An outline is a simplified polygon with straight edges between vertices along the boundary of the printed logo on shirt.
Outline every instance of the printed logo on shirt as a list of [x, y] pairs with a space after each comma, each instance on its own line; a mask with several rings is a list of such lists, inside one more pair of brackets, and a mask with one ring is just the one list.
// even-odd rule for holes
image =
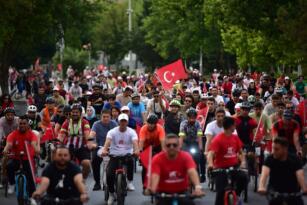
[[224, 158], [232, 158], [236, 157], [236, 153], [234, 151], [233, 147], [228, 147], [227, 152], [224, 156]]
[[56, 184], [56, 189], [59, 188], [64, 188], [64, 184], [65, 174], [63, 174], [61, 179], [59, 181], [57, 185]]
[[184, 178], [183, 178], [181, 173], [179, 173], [176, 171], [171, 171], [170, 173], [169, 171], [169, 175], [168, 179], [165, 180], [166, 183], [179, 183], [184, 181]]

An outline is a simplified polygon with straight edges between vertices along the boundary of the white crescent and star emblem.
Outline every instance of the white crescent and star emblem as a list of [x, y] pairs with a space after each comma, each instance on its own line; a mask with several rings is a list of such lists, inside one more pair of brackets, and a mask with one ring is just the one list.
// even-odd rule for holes
[[171, 74], [171, 78], [167, 78], [167, 76], [170, 76], [166, 74], [170, 73], [170, 71], [166, 71], [163, 76], [164, 80], [166, 81], [164, 82], [171, 83], [173, 79], [173, 78], [175, 75], [175, 74], [173, 71]]

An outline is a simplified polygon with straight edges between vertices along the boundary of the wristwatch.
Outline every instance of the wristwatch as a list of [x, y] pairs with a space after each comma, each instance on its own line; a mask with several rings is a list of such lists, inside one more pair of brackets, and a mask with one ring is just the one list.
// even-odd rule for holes
[[201, 185], [197, 185], [196, 184], [195, 189], [202, 189], [202, 186]]

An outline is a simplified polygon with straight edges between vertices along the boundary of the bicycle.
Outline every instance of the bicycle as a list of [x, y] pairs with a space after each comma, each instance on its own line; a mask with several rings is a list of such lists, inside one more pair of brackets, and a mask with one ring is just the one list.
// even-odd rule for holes
[[[30, 202], [29, 194], [28, 193], [27, 180], [24, 169], [23, 168], [23, 161], [22, 159], [25, 154], [22, 150], [19, 154], [19, 168], [15, 175], [16, 193], [16, 194], [18, 205], [28, 205]], [[10, 154], [7, 156], [16, 156], [16, 154]]]
[[[213, 176], [219, 173], [223, 173], [226, 174], [227, 180], [227, 184], [225, 188], [224, 200], [224, 204], [229, 205], [235, 205], [240, 204], [241, 198], [240, 200], [240, 196], [238, 197], [236, 193], [236, 189], [235, 184], [233, 181], [232, 177], [234, 173], [238, 173], [240, 171], [244, 171], [245, 173], [245, 170], [242, 170], [235, 167], [230, 167], [226, 169], [216, 169], [212, 170], [212, 174]], [[244, 200], [245, 202], [246, 193], [247, 187], [246, 190], [243, 190], [244, 196]]]
[[7, 199], [8, 195], [8, 182], [9, 184], [8, 179], [7, 170], [8, 156], [4, 155], [3, 156], [1, 160], [1, 182], [3, 186], [4, 191], [4, 195]]
[[110, 156], [110, 158], [116, 158], [114, 159], [118, 160], [118, 167], [115, 172], [115, 188], [117, 204], [120, 205], [124, 205], [125, 199], [125, 198], [127, 195], [127, 178], [126, 174], [127, 172], [126, 167], [125, 165], [127, 161], [132, 160], [132, 156], [133, 155], [129, 154], [125, 156]]
[[263, 154], [263, 153], [260, 146], [254, 146], [252, 152], [246, 152], [246, 158], [248, 166], [248, 172], [249, 178], [253, 177], [254, 181], [254, 192], [257, 192], [258, 184], [258, 180], [260, 172], [261, 167], [260, 158]]

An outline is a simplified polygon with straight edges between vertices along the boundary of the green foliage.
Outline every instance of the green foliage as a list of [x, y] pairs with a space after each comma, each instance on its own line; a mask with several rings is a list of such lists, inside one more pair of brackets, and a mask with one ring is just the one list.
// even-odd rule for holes
[[[64, 51], [63, 58], [63, 68], [65, 69], [70, 65], [79, 72], [82, 72], [88, 64], [88, 61], [89, 55], [88, 51], [83, 50], [79, 49], [72, 48], [70, 47], [66, 47]], [[54, 56], [53, 58], [53, 62], [55, 63], [54, 67], [55, 66], [60, 63], [60, 56], [58, 51]]]

